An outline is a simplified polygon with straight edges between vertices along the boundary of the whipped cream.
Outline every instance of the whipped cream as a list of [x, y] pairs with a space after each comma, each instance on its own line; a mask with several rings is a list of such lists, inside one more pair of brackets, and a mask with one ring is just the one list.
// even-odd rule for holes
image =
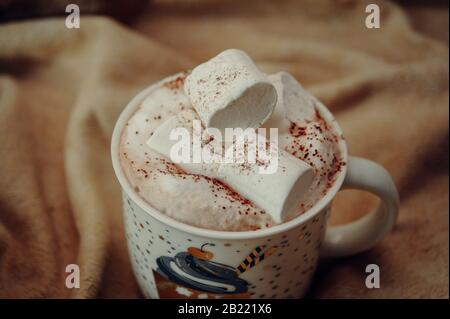
[[[136, 192], [151, 205], [166, 215], [185, 223], [203, 228], [232, 231], [254, 230], [273, 226], [278, 223], [266, 212], [244, 196], [249, 194], [239, 194], [218, 179], [198, 173], [189, 173], [149, 147], [146, 142], [164, 122], [186, 110], [195, 110], [184, 88], [184, 84], [187, 74], [183, 73], [168, 78], [154, 85], [152, 90], [133, 114], [123, 130], [120, 146], [120, 158], [122, 167], [130, 183]], [[278, 99], [273, 113], [264, 125], [266, 127], [277, 127], [279, 131], [279, 147], [288, 153], [311, 166], [315, 174], [310, 187], [289, 218], [294, 218], [312, 207], [328, 190], [334, 182], [335, 176], [342, 164], [338, 147], [338, 137], [334, 133], [330, 125], [324, 121], [316, 105], [320, 102], [306, 92], [290, 74], [282, 72], [268, 77], [277, 90]]]

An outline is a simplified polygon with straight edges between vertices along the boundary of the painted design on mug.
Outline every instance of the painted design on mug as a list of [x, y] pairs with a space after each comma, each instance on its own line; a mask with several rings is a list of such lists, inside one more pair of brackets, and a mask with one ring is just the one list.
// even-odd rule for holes
[[[185, 297], [197, 297], [204, 295], [205, 299], [210, 294], [216, 297], [243, 298], [249, 298], [248, 288], [250, 285], [247, 281], [239, 277], [239, 275], [257, 265], [275, 251], [276, 247], [272, 246], [265, 250], [263, 246], [259, 246], [252, 250], [250, 254], [236, 267], [212, 261], [214, 254], [210, 251], [203, 249], [207, 246], [215, 246], [215, 244], [209, 243], [205, 243], [200, 248], [194, 247], [189, 247], [186, 252], [179, 252], [174, 257], [162, 256], [156, 259], [158, 267], [154, 273], [160, 295], [172, 292], [170, 297], [174, 297], [174, 291]], [[173, 284], [177, 285], [175, 288]]]
[[265, 259], [267, 257], [268, 257], [274, 253], [277, 247], [273, 246], [269, 247], [270, 248], [265, 251], [263, 251], [264, 246], [258, 246], [249, 254], [237, 268], [236, 270], [238, 274], [245, 272], [246, 270], [251, 268], [255, 266]]

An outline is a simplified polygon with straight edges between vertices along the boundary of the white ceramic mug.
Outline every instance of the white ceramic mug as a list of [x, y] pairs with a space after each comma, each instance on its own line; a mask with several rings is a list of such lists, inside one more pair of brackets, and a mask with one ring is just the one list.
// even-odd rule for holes
[[[309, 210], [291, 221], [262, 230], [238, 232], [231, 232], [203, 229], [182, 223], [162, 214], [142, 199], [131, 187], [120, 165], [119, 156], [120, 136], [124, 126], [137, 107], [156, 86], [151, 86], [131, 100], [118, 119], [113, 133], [111, 146], [113, 167], [123, 191], [124, 215], [126, 235], [134, 272], [145, 297], [158, 298], [301, 298], [308, 287], [320, 257], [337, 257], [355, 254], [370, 248], [385, 236], [395, 223], [399, 207], [398, 193], [390, 175], [383, 167], [369, 160], [348, 156], [346, 142], [341, 138], [340, 145], [343, 160], [346, 164], [338, 174], [334, 184], [325, 196]], [[332, 200], [340, 189], [359, 189], [368, 191], [378, 196], [382, 201], [376, 210], [356, 221], [345, 225], [331, 227], [327, 225]], [[319, 103], [318, 108], [325, 120], [342, 136], [342, 131], [326, 107]]]

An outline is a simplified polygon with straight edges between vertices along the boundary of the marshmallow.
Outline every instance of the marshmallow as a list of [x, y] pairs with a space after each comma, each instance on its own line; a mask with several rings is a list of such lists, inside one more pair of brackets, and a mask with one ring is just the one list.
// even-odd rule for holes
[[260, 126], [271, 114], [276, 104], [277, 98], [276, 90], [265, 75], [259, 71], [249, 56], [241, 50], [229, 49], [193, 69], [190, 75], [186, 78], [184, 86], [185, 92], [189, 97], [193, 106], [197, 112], [205, 127], [214, 127], [224, 132], [224, 128], [255, 128]]
[[278, 95], [277, 108], [284, 108], [286, 116], [290, 121], [298, 123], [307, 123], [315, 120], [315, 101], [314, 97], [307, 93], [297, 80], [293, 76], [286, 72], [279, 72], [268, 76], [269, 80], [275, 87]]
[[[170, 160], [190, 174], [198, 174], [219, 179], [269, 214], [276, 223], [284, 222], [295, 211], [296, 207], [308, 190], [312, 182], [314, 175], [313, 169], [306, 163], [277, 147], [274, 143], [269, 144], [264, 136], [258, 135], [249, 136], [247, 143], [230, 145], [224, 154], [225, 158], [231, 153], [235, 155], [233, 163], [223, 162], [217, 162], [209, 163], [204, 161], [203, 157], [196, 163], [193, 155], [196, 143], [205, 148], [212, 147], [209, 151], [214, 152], [214, 146], [206, 142], [208, 137], [199, 135], [202, 131], [199, 118], [193, 110], [186, 110], [170, 118], [156, 129], [153, 135], [147, 141], [147, 145], [152, 149]], [[184, 129], [185, 135], [183, 139], [187, 137], [189, 153], [186, 161], [179, 161], [173, 157], [179, 155], [176, 144], [181, 142], [178, 129]], [[251, 145], [257, 148], [257, 143], [261, 145], [270, 145], [269, 150], [258, 150], [255, 163], [249, 163], [247, 159], [241, 157], [247, 155]], [[242, 161], [236, 161], [240, 156]], [[195, 127], [196, 123], [199, 127]]]
[[[312, 183], [314, 176], [314, 170], [307, 164], [283, 150], [276, 147], [275, 152], [271, 152], [272, 157], [262, 163], [250, 165], [246, 163], [241, 164], [235, 163], [224, 163], [220, 165], [218, 173], [218, 179], [228, 185], [240, 194], [268, 213], [276, 223], [280, 223], [288, 219], [295, 211], [300, 202]], [[275, 164], [275, 170], [268, 174], [263, 174], [260, 169], [262, 164], [266, 169]], [[264, 144], [265, 138], [259, 135], [258, 139], [263, 138]]]
[[[211, 147], [211, 152], [214, 151], [211, 144], [206, 144], [205, 138], [202, 139], [201, 133], [202, 129], [200, 120], [195, 111], [191, 110], [185, 110], [170, 118], [165, 122], [159, 126], [152, 136], [147, 141], [147, 145], [152, 149], [170, 160], [187, 172], [193, 174], [199, 174], [214, 178], [217, 174], [219, 163], [208, 163], [204, 161], [201, 161], [201, 157], [196, 162], [194, 154], [196, 146], [194, 141], [199, 141], [197, 149], [197, 152], [202, 143], [205, 148]], [[186, 135], [189, 135], [189, 145], [184, 145], [189, 151], [188, 158], [183, 162], [178, 158], [180, 154], [177, 152], [178, 148], [174, 145], [181, 142], [180, 137], [182, 136], [176, 132], [175, 129], [185, 129]], [[194, 129], [195, 124], [198, 124], [198, 130]], [[187, 139], [187, 136], [182, 137]], [[178, 159], [173, 158], [177, 156]]]

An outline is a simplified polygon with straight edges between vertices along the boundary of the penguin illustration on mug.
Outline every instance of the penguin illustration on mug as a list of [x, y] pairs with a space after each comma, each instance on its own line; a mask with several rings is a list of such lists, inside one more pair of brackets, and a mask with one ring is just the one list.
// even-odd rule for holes
[[214, 256], [213, 252], [206, 250], [205, 246], [216, 246], [212, 243], [205, 243], [200, 248], [194, 247], [188, 247], [187, 251], [178, 253], [174, 257], [162, 256], [157, 259], [158, 268], [157, 272], [171, 281], [182, 286], [210, 293], [225, 294], [234, 294], [247, 292], [249, 284], [246, 280], [239, 278], [239, 275], [257, 265], [276, 250], [276, 246], [272, 246], [265, 250], [263, 246], [258, 246], [236, 267], [231, 266], [212, 261]]

